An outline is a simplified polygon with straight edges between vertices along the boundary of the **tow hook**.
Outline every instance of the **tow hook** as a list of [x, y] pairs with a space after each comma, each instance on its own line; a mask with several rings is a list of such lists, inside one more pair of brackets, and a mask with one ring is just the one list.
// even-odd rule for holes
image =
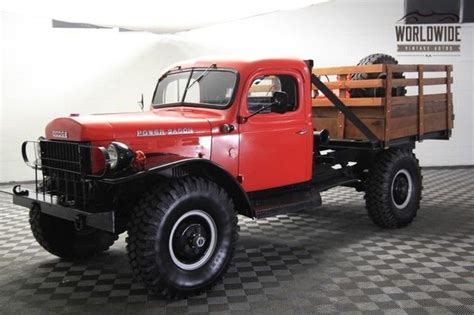
[[22, 190], [21, 188], [21, 185], [15, 185], [13, 188], [13, 193], [16, 195], [23, 196], [27, 196], [29, 195], [29, 191], [25, 189], [26, 190]]
[[80, 231], [84, 229], [86, 220], [86, 216], [84, 215], [77, 215], [77, 216], [74, 221], [74, 226], [77, 231]]

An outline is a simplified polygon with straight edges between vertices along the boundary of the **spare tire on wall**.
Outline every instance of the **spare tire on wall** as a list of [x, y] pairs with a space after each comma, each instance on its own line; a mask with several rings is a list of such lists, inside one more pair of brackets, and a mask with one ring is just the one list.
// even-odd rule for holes
[[[358, 65], [390, 64], [398, 64], [398, 61], [393, 57], [389, 55], [385, 54], [377, 53], [368, 56], [359, 61]], [[350, 89], [350, 96], [354, 98], [361, 97], [385, 97], [385, 88], [360, 88], [358, 89]], [[357, 73], [350, 76], [351, 80], [383, 79], [387, 78], [386, 77], [386, 73]], [[403, 96], [407, 93], [405, 87], [397, 87], [392, 89], [392, 96]], [[393, 73], [393, 78], [398, 79], [405, 78], [403, 73]]]

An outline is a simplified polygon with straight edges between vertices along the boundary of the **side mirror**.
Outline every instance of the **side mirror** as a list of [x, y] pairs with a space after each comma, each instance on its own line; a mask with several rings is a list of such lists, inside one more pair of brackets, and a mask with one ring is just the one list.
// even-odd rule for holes
[[272, 112], [283, 114], [287, 112], [288, 110], [288, 96], [286, 92], [280, 91], [275, 91], [273, 94], [271, 101], [272, 101], [272, 107], [271, 105]]

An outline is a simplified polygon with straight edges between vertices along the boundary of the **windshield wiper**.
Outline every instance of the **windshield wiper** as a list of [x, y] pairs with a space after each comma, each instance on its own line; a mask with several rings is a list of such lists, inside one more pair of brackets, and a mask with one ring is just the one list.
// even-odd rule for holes
[[191, 83], [190, 82], [194, 71], [195, 70], [191, 71], [190, 76], [187, 82], [187, 84], [183, 93], [183, 96], [181, 102], [183, 104], [186, 97], [187, 92], [193, 85], [201, 80], [208, 74], [211, 69], [216, 68], [216, 64], [212, 64], [207, 68], [206, 68], [204, 72]]

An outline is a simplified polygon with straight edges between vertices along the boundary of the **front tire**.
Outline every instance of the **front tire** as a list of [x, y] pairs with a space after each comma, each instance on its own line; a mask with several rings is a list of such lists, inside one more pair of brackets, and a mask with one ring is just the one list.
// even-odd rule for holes
[[199, 293], [209, 288], [223, 276], [230, 263], [238, 236], [237, 216], [232, 200], [224, 190], [213, 182], [199, 177], [185, 177], [173, 181], [161, 187], [152, 190], [144, 195], [132, 213], [128, 228], [127, 250], [132, 270], [135, 276], [143, 281], [148, 290], [153, 294], [157, 294], [173, 298], [180, 298]]
[[385, 228], [400, 228], [406, 226], [412, 222], [416, 216], [420, 205], [422, 186], [422, 180], [421, 171], [415, 156], [410, 150], [389, 149], [381, 153], [376, 157], [373, 165], [369, 171], [366, 183], [366, 192], [365, 196], [368, 215], [376, 225]]
[[30, 210], [30, 224], [33, 235], [39, 244], [46, 250], [52, 254], [61, 258], [70, 260], [86, 258], [109, 249], [117, 239], [117, 235], [90, 227], [86, 227], [80, 231], [76, 230], [73, 222], [51, 216], [41, 212], [39, 206], [35, 205]]

